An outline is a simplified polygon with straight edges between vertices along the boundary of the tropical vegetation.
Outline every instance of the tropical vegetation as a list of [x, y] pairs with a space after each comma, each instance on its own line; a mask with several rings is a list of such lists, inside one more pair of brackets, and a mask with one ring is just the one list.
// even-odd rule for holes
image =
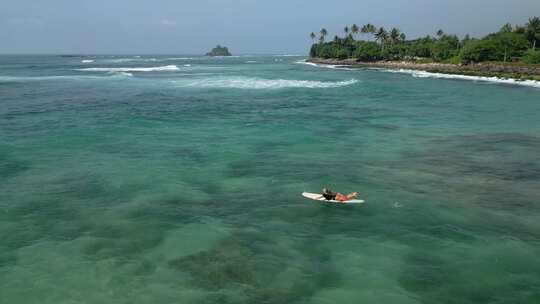
[[[343, 27], [344, 37], [335, 36], [331, 41], [326, 41], [329, 32], [323, 27], [319, 32], [319, 40], [315, 43], [316, 35], [312, 32], [309, 37], [314, 41], [310, 51], [310, 57], [345, 59], [350, 58], [360, 61], [401, 60], [428, 62], [458, 63], [465, 64], [489, 61], [506, 62], [522, 62], [528, 64], [540, 64], [540, 17], [533, 17], [524, 25], [518, 25], [504, 24], [498, 32], [492, 33], [482, 38], [472, 38], [468, 35], [460, 39], [457, 35], [449, 34], [439, 29], [434, 36], [429, 35], [415, 39], [407, 40], [405, 35], [398, 27], [388, 30], [383, 27], [377, 27], [369, 23], [359, 27], [355, 24]], [[357, 39], [359, 33], [363, 39]]]

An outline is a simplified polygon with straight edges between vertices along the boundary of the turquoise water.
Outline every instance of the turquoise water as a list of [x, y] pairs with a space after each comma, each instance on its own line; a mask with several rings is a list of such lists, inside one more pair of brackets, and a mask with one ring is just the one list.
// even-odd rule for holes
[[[96, 56], [74, 57], [46, 56], [0, 56], [0, 303], [531, 303], [540, 303], [540, 88], [492, 83], [415, 77], [382, 71], [325, 69], [297, 63], [303, 57], [251, 56], [212, 59], [186, 56]], [[367, 203], [360, 206], [324, 205], [301, 198], [301, 191], [317, 192], [324, 186], [343, 192], [357, 191]]]

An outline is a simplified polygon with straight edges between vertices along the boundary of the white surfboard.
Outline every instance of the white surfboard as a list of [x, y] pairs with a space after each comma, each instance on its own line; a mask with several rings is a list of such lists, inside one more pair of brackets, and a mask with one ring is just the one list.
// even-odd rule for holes
[[304, 192], [303, 191], [302, 196], [306, 197], [306, 198], [318, 201], [330, 203], [347, 204], [360, 204], [364, 203], [364, 200], [355, 199], [342, 202], [343, 201], [331, 200], [326, 200], [323, 196], [322, 194]]

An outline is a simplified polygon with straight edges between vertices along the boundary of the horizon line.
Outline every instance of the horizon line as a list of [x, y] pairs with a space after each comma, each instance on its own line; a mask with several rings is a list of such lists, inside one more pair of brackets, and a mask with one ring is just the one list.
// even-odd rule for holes
[[226, 57], [258, 55], [279, 55], [302, 56], [307, 56], [310, 54], [303, 54], [291, 52], [289, 53], [285, 52], [267, 53], [255, 53], [257, 52], [249, 53], [237, 53], [230, 56], [207, 56], [203, 53], [80, 53], [60, 52], [56, 53], [38, 52], [34, 53], [30, 52], [11, 53], [4, 53], [0, 52], [0, 56], [7, 55], [40, 55], [63, 56], [115, 56], [119, 55], [140, 56], [158, 55], [163, 56], [171, 55], [190, 56], [213, 57]]

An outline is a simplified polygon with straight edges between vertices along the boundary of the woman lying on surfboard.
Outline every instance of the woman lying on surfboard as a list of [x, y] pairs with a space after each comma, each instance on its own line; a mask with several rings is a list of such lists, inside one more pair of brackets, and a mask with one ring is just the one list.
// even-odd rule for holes
[[322, 196], [327, 200], [334, 200], [342, 202], [345, 202], [352, 199], [357, 197], [358, 193], [356, 192], [350, 193], [346, 195], [344, 195], [340, 193], [335, 193], [330, 190], [331, 189], [323, 188]]

